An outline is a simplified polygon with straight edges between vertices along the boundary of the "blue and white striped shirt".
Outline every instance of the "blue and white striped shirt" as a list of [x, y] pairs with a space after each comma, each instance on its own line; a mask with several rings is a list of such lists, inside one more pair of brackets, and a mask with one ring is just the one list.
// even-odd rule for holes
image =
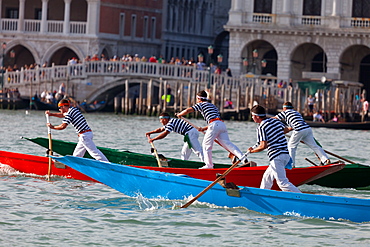
[[70, 107], [62, 122], [62, 123], [71, 124], [75, 128], [77, 133], [79, 133], [85, 130], [89, 130], [90, 128], [87, 123], [87, 122], [81, 112], [75, 107]]
[[220, 115], [219, 111], [217, 107], [211, 103], [207, 102], [200, 102], [202, 103], [198, 103], [191, 107], [195, 110], [193, 111], [199, 111], [202, 115], [206, 121], [208, 124], [209, 122], [209, 121], [215, 118], [221, 118]]
[[310, 127], [304, 120], [301, 114], [298, 112], [292, 109], [288, 109], [286, 110], [281, 112], [277, 115], [275, 116], [280, 120], [284, 120], [287, 124], [288, 126], [292, 128], [296, 131], [299, 131]]
[[284, 134], [284, 130], [285, 126], [282, 122], [276, 119], [272, 118], [265, 118], [259, 125], [257, 129], [257, 142], [266, 141], [267, 143], [267, 153], [270, 161], [279, 155], [284, 154], [289, 154], [287, 145], [287, 141]]
[[185, 120], [179, 119], [171, 118], [168, 123], [164, 126], [165, 130], [169, 132], [175, 132], [179, 134], [184, 135], [190, 130], [193, 128], [191, 125], [184, 121]]

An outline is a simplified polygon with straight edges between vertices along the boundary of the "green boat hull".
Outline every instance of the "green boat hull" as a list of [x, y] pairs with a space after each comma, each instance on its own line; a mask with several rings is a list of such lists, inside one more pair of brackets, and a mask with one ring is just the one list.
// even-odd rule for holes
[[[128, 151], [123, 151], [116, 149], [106, 148], [102, 147], [98, 147], [107, 158], [110, 162], [120, 164], [140, 166], [148, 166], [157, 167], [158, 165], [156, 158], [152, 155], [141, 154]], [[52, 146], [53, 152], [64, 156], [73, 154], [73, 152], [77, 143], [53, 139], [52, 142]], [[162, 166], [168, 165], [168, 167], [181, 168], [192, 168], [196, 169], [205, 165], [203, 162], [191, 161], [186, 161], [184, 160], [171, 158], [166, 160], [167, 161], [162, 162]], [[48, 149], [49, 145], [49, 139], [41, 137], [35, 138], [23, 138]], [[231, 164], [214, 164], [214, 168], [229, 168]], [[85, 158], [93, 158], [86, 151]]]
[[315, 184], [327, 187], [340, 188], [357, 188], [370, 186], [370, 166], [363, 165], [359, 164], [346, 164], [346, 166], [341, 170], [337, 172], [308, 183], [309, 184]]

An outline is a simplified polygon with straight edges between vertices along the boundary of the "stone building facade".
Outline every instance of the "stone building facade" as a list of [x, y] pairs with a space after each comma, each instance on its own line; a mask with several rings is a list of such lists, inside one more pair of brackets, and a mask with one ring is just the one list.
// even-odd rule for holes
[[235, 73], [242, 74], [248, 73], [263, 74], [270, 74], [284, 80], [291, 80], [320, 79], [311, 77], [317, 75], [324, 75], [329, 79], [336, 79], [361, 82], [365, 84], [365, 89], [370, 90], [370, 1], [366, 0], [304, 0], [300, 1], [290, 0], [232, 0], [228, 23], [224, 27], [230, 33], [229, 52], [229, 66]]
[[19, 68], [31, 64], [64, 65], [73, 57], [82, 60], [87, 56], [104, 54], [107, 59], [116, 56], [120, 58], [126, 54], [149, 57], [154, 55], [158, 57], [162, 54], [167, 61], [172, 57], [196, 58], [199, 53], [205, 53], [209, 45], [215, 46], [215, 56], [222, 53], [225, 58], [223, 63], [227, 65], [228, 41], [228, 33], [222, 28], [227, 23], [231, 0], [142, 0], [138, 1], [126, 0], [0, 0], [0, 42], [7, 45], [2, 47], [3, 61], [6, 67], [15, 65]]

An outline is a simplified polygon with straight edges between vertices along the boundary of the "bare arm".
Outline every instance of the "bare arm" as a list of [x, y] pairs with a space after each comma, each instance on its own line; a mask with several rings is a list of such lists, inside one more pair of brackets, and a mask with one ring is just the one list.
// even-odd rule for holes
[[55, 126], [51, 125], [53, 124], [47, 123], [47, 126], [51, 128], [52, 129], [58, 130], [62, 130], [66, 128], [68, 125], [69, 124], [63, 123], [59, 125]]
[[261, 141], [258, 147], [254, 148], [252, 147], [248, 148], [248, 152], [249, 150], [251, 154], [252, 153], [260, 152], [267, 148], [267, 141]]
[[176, 114], [176, 116], [180, 118], [181, 117], [187, 115], [189, 113], [195, 112], [193, 111], [195, 110], [191, 107], [190, 107], [186, 109], [181, 112]]
[[47, 110], [48, 111], [44, 111], [46, 112], [44, 113], [50, 116], [61, 118], [64, 118], [64, 113], [59, 113], [61, 112], [57, 113], [51, 113], [51, 112]]
[[165, 138], [170, 132], [166, 131], [163, 132], [154, 138], [150, 139], [149, 138], [149, 142], [153, 142], [153, 141]]
[[161, 128], [158, 128], [152, 131], [146, 133], [145, 135], [150, 138], [150, 135], [154, 133], [160, 133], [164, 131], [166, 129], [163, 127], [159, 127]]

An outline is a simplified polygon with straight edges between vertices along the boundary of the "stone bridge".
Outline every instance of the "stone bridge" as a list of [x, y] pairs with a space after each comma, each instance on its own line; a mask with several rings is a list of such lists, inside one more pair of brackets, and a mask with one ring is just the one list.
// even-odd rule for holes
[[[171, 109], [175, 111], [183, 109], [194, 104], [196, 100], [196, 93], [204, 88], [208, 90], [213, 103], [217, 105], [221, 112], [228, 111], [224, 107], [224, 99], [231, 99], [234, 104], [233, 112], [239, 112], [250, 107], [256, 102], [264, 106], [271, 112], [276, 112], [284, 101], [291, 101], [300, 112], [304, 112], [307, 93], [297, 87], [279, 88], [276, 77], [251, 76], [237, 77], [231, 77], [224, 74], [219, 75], [211, 72], [208, 68], [201, 70], [191, 66], [141, 62], [107, 61], [92, 61], [72, 65], [45, 67], [37, 67], [31, 70], [22, 70], [3, 73], [3, 88], [18, 88], [23, 97], [32, 97], [35, 93], [39, 94], [43, 91], [58, 91], [59, 86], [63, 81], [66, 86], [66, 93], [77, 101], [91, 103], [95, 101], [104, 101], [120, 105], [123, 111], [128, 112], [134, 106], [139, 108], [161, 111]], [[327, 93], [327, 97], [320, 99], [319, 106], [324, 111], [346, 112], [353, 108], [351, 100], [354, 94], [360, 91], [359, 86], [341, 81], [337, 83], [333, 82], [331, 88]], [[169, 87], [174, 98], [174, 104], [168, 105], [166, 101], [161, 100], [163, 96], [167, 94]], [[345, 104], [346, 109], [339, 108]]]
[[[189, 66], [165, 64], [142, 62], [104, 61], [96, 61], [94, 62], [87, 62], [73, 65], [44, 67], [37, 67], [31, 70], [25, 70], [5, 72], [3, 86], [5, 88], [17, 88], [23, 97], [32, 97], [35, 93], [39, 94], [43, 91], [58, 91], [59, 86], [63, 81], [66, 86], [66, 93], [78, 101], [85, 101], [89, 103], [103, 100], [112, 102], [115, 97], [119, 96], [125, 98], [139, 98], [145, 101], [145, 105], [149, 107], [153, 105], [160, 104], [162, 95], [167, 93], [167, 88], [171, 88], [172, 94], [174, 95], [177, 107], [182, 108], [194, 103], [197, 90], [209, 89], [215, 104], [217, 99], [221, 107], [221, 99], [228, 98], [238, 104], [237, 108], [244, 107], [248, 107], [248, 104], [254, 100], [254, 92], [262, 92], [260, 85], [260, 79], [256, 77], [250, 78], [229, 77], [225, 74], [220, 75], [212, 73], [208, 67], [201, 71], [195, 67]], [[253, 92], [249, 90], [253, 88]]]

